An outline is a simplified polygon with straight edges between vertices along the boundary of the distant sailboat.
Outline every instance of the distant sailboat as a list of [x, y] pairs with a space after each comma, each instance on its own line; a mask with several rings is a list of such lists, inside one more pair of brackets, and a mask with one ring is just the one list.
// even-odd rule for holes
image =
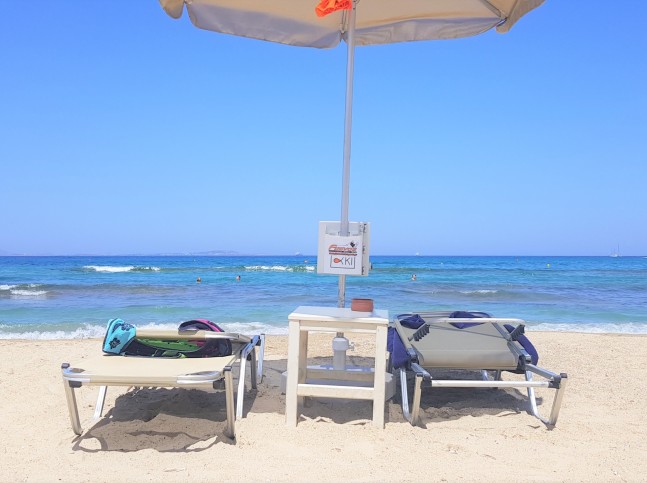
[[617, 258], [621, 257], [619, 245], [618, 243], [617, 251], [609, 256], [611, 256], [613, 258]]

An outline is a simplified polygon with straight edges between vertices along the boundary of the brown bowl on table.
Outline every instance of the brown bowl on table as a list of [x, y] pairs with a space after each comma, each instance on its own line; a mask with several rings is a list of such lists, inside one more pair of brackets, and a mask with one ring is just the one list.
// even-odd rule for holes
[[354, 298], [351, 302], [351, 311], [369, 312], [373, 312], [374, 304], [372, 299], [360, 298]]

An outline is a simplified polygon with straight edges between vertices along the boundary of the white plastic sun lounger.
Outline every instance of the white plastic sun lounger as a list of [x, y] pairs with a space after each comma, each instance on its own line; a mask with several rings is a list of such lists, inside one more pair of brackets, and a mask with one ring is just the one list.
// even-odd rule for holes
[[[75, 389], [84, 385], [101, 386], [94, 415], [95, 420], [101, 417], [108, 386], [165, 387], [224, 389], [226, 394], [226, 410], [227, 416], [226, 435], [235, 439], [235, 419], [242, 417], [245, 386], [246, 362], [250, 358], [250, 373], [251, 385], [254, 390], [262, 379], [265, 336], [261, 335], [250, 337], [235, 333], [196, 331], [177, 331], [145, 330], [139, 329], [137, 335], [142, 338], [174, 340], [204, 340], [210, 338], [227, 339], [231, 341], [233, 349], [231, 356], [194, 358], [164, 358], [110, 355], [102, 355], [73, 366], [65, 362], [61, 367], [68, 408], [73, 431], [78, 435], [82, 433], [75, 393]], [[234, 389], [232, 369], [236, 362], [240, 364], [236, 412], [234, 417]], [[257, 359], [256, 350], [259, 345], [259, 353]]]
[[[556, 425], [568, 375], [554, 373], [533, 364], [531, 356], [519, 340], [523, 334], [524, 322], [519, 319], [487, 318], [449, 318], [450, 312], [419, 312], [415, 314], [401, 314], [392, 321], [392, 326], [403, 343], [406, 351], [406, 363], [399, 366], [403, 410], [404, 416], [413, 426], [419, 423], [421, 391], [423, 385], [434, 388], [443, 387], [503, 388], [526, 387], [532, 414], [549, 427]], [[427, 372], [434, 369], [459, 369], [481, 371], [482, 379], [476, 380], [454, 379], [435, 379]], [[539, 414], [534, 390], [538, 387], [556, 389], [550, 416], [546, 419]], [[408, 371], [415, 373], [414, 393], [410, 412], [406, 376]], [[405, 327], [401, 321], [417, 314], [425, 321], [418, 329]], [[501, 380], [502, 371], [525, 375], [524, 380]], [[541, 376], [542, 380], [533, 380], [533, 375]]]

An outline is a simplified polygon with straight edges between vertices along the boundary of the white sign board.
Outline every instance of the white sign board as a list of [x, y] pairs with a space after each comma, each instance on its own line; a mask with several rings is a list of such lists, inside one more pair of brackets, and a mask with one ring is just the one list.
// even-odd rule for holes
[[349, 222], [350, 235], [346, 236], [340, 235], [340, 222], [319, 222], [319, 240], [317, 264], [317, 274], [347, 275], [368, 275], [369, 269], [369, 223], [359, 222]]

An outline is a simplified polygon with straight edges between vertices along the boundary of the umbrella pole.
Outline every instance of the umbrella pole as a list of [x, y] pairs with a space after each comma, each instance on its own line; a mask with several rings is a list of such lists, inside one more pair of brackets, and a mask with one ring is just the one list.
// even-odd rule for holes
[[[355, 29], [356, 7], [357, 0], [353, 0], [353, 8], [348, 11], [347, 54], [346, 90], [345, 109], [344, 132], [343, 164], [342, 183], [340, 235], [345, 236], [349, 235], [349, 193], [350, 169], [352, 118], [353, 92], [354, 64], [355, 36]], [[338, 286], [338, 307], [343, 308], [345, 305], [345, 295], [346, 275], [340, 275]]]

